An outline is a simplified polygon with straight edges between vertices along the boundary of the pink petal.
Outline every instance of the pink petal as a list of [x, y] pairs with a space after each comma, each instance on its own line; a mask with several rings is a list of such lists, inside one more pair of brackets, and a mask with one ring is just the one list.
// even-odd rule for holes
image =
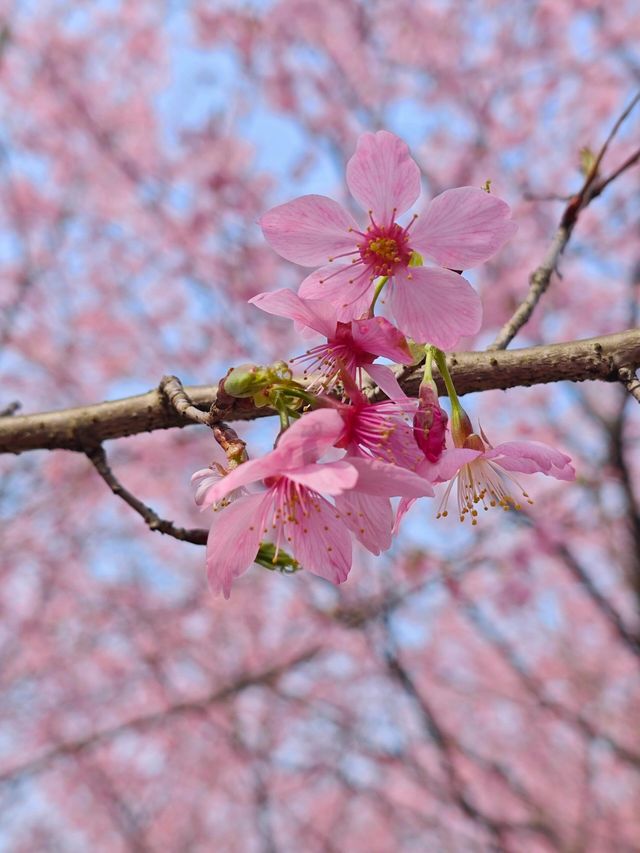
[[387, 365], [377, 364], [370, 364], [365, 367], [366, 372], [389, 399], [396, 401], [405, 401], [409, 399], [399, 384], [393, 372]]
[[393, 520], [393, 513], [389, 499], [385, 497], [376, 497], [353, 491], [336, 498], [336, 506], [342, 516], [345, 523], [363, 546], [373, 554], [377, 555], [391, 547]]
[[496, 464], [507, 470], [525, 473], [534, 473], [539, 472], [558, 479], [570, 481], [575, 480], [575, 471], [568, 456], [553, 448], [541, 442], [527, 441], [514, 441], [501, 444], [485, 453], [485, 457], [494, 460]]
[[227, 496], [236, 489], [261, 480], [279, 473], [282, 466], [282, 460], [273, 452], [261, 458], [248, 461], [243, 463], [210, 487], [201, 497], [200, 504], [203, 509], [211, 506]]
[[411, 471], [393, 464], [368, 458], [351, 456], [347, 459], [357, 470], [359, 475], [355, 490], [366, 494], [383, 497], [399, 496], [410, 497], [433, 496], [434, 492], [430, 483], [422, 477]]
[[292, 424], [279, 439], [276, 451], [281, 469], [279, 473], [286, 473], [314, 462], [324, 453], [336, 443], [344, 430], [344, 421], [336, 409], [324, 408], [304, 414], [300, 419]]
[[220, 472], [210, 467], [196, 471], [191, 478], [191, 482], [195, 487], [195, 495], [194, 497], [196, 505], [200, 506], [203, 502], [207, 491], [211, 487], [215, 485], [220, 481], [222, 476]]
[[341, 205], [329, 198], [318, 195], [305, 195], [285, 204], [272, 208], [261, 217], [260, 222], [264, 236], [275, 251], [287, 260], [305, 266], [316, 266], [328, 262], [330, 258], [343, 253], [357, 250], [356, 238], [349, 229], [358, 229], [357, 223]]
[[341, 460], [333, 462], [310, 464], [292, 471], [287, 471], [286, 478], [317, 492], [321, 492], [331, 495], [336, 495], [353, 488], [358, 480], [358, 473], [354, 467], [346, 461]]
[[293, 554], [303, 568], [336, 584], [342, 583], [347, 577], [351, 566], [352, 552], [351, 539], [347, 528], [334, 507], [323, 497], [314, 497], [311, 512], [306, 516], [301, 517], [296, 524], [292, 525]]
[[457, 270], [464, 270], [484, 262], [494, 255], [517, 231], [517, 225], [511, 218], [511, 210], [506, 202], [480, 189], [472, 187], [462, 187], [445, 191], [432, 200], [415, 224], [411, 233], [411, 246], [422, 254], [432, 259], [442, 266]]
[[461, 336], [476, 334], [480, 328], [482, 320], [482, 306], [479, 296], [462, 276], [447, 270], [422, 267], [399, 270], [390, 284], [391, 290], [390, 303], [397, 325], [409, 336], [418, 342], [428, 342], [442, 349], [453, 349]]
[[207, 575], [213, 594], [223, 593], [225, 598], [229, 599], [232, 582], [251, 565], [257, 554], [266, 516], [271, 500], [269, 493], [244, 496], [217, 513], [209, 533], [207, 544]]
[[311, 274], [303, 280], [298, 292], [300, 296], [306, 299], [324, 300], [335, 306], [337, 313], [337, 319], [343, 323], [358, 318], [367, 311], [372, 297], [373, 288], [370, 274], [367, 269], [362, 266], [356, 266], [345, 264], [335, 264], [322, 267]]
[[398, 533], [400, 524], [402, 520], [411, 507], [412, 507], [416, 500], [415, 498], [408, 499], [406, 498], [401, 498], [397, 508], [396, 515], [392, 530], [392, 534], [395, 535]]
[[439, 460], [435, 463], [425, 460], [418, 468], [419, 473], [431, 482], [436, 484], [450, 480], [456, 475], [463, 465], [468, 464], [484, 454], [480, 451], [464, 448], [454, 448], [449, 450], [445, 450]]
[[352, 334], [354, 342], [362, 349], [374, 355], [387, 358], [398, 363], [411, 364], [414, 360], [405, 337], [396, 327], [382, 316], [358, 320], [354, 320], [352, 324]]
[[375, 221], [381, 225], [389, 225], [399, 216], [411, 207], [420, 194], [420, 170], [410, 154], [408, 146], [395, 135], [386, 131], [379, 131], [375, 133], [364, 133], [359, 138], [355, 153], [347, 164], [346, 176], [349, 189], [352, 195], [366, 211], [372, 211]]
[[337, 313], [335, 308], [328, 302], [321, 300], [312, 300], [302, 299], [293, 291], [286, 289], [281, 289], [273, 292], [263, 292], [249, 299], [249, 303], [253, 304], [262, 310], [273, 315], [289, 318], [329, 338], [335, 334], [337, 323]]

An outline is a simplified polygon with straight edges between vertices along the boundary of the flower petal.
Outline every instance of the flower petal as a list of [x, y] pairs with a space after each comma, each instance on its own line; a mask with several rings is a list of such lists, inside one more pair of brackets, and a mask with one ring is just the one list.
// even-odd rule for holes
[[539, 472], [557, 479], [571, 481], [575, 479], [575, 471], [568, 456], [555, 449], [541, 442], [529, 441], [513, 441], [503, 443], [485, 453], [485, 457], [493, 459], [496, 464], [507, 470], [525, 473], [534, 473]]
[[199, 495], [201, 508], [205, 509], [215, 504], [235, 490], [241, 487], [279, 473], [283, 463], [276, 453], [272, 452], [259, 459], [255, 459], [243, 463], [223, 477], [218, 482], [213, 484], [203, 493]]
[[386, 550], [391, 546], [393, 521], [393, 512], [389, 499], [385, 497], [377, 497], [353, 491], [336, 497], [336, 506], [342, 516], [344, 521], [359, 542], [375, 556]]
[[279, 472], [283, 474], [314, 462], [326, 451], [334, 445], [344, 431], [344, 422], [337, 409], [323, 408], [305, 414], [291, 425], [279, 438], [276, 451], [282, 468]]
[[405, 337], [400, 330], [382, 316], [352, 321], [352, 334], [354, 342], [362, 349], [372, 354], [405, 364], [411, 364], [414, 360]]
[[347, 183], [350, 191], [353, 196], [365, 210], [372, 211], [375, 221], [380, 225], [389, 225], [415, 202], [420, 193], [420, 170], [410, 154], [409, 148], [404, 141], [388, 131], [379, 131], [375, 133], [364, 133], [359, 137], [355, 153], [348, 162], [346, 171]]
[[209, 488], [217, 484], [222, 479], [222, 474], [211, 466], [197, 471], [191, 476], [191, 482], [195, 489], [195, 493], [194, 497], [196, 505], [200, 506], [203, 502], [205, 495]]
[[396, 377], [390, 367], [380, 364], [370, 364], [365, 367], [366, 372], [389, 399], [404, 402], [409, 399], [399, 384]]
[[347, 527], [334, 506], [320, 496], [314, 496], [311, 512], [306, 516], [300, 518], [296, 524], [292, 525], [293, 554], [303, 568], [336, 584], [342, 583], [347, 577], [351, 567], [352, 551], [351, 539]]
[[354, 487], [358, 479], [358, 472], [349, 462], [342, 460], [320, 464], [316, 463], [307, 465], [292, 471], [288, 471], [286, 475], [288, 479], [315, 491], [333, 495], [339, 494]]
[[337, 323], [337, 313], [335, 307], [325, 300], [309, 299], [302, 299], [291, 290], [285, 288], [276, 291], [259, 293], [247, 301], [264, 311], [274, 315], [289, 318], [329, 338], [335, 334]]
[[397, 508], [396, 514], [392, 530], [392, 535], [396, 535], [399, 531], [400, 524], [403, 518], [417, 500], [414, 498], [401, 498]]
[[207, 575], [211, 589], [216, 595], [222, 592], [225, 598], [229, 599], [232, 582], [251, 565], [257, 554], [266, 516], [271, 500], [270, 493], [243, 496], [227, 507], [218, 511], [209, 533], [207, 544]]
[[473, 335], [480, 329], [482, 318], [482, 305], [479, 297], [468, 282], [461, 276], [448, 270], [420, 267], [398, 270], [391, 284], [390, 303], [397, 325], [408, 335], [418, 342], [428, 342], [442, 349], [453, 349], [462, 335]]
[[454, 448], [444, 451], [438, 462], [433, 463], [426, 459], [419, 467], [418, 470], [420, 474], [431, 482], [435, 484], [441, 483], [452, 479], [464, 465], [472, 462], [479, 457], [483, 455], [482, 451], [465, 448]]
[[355, 490], [366, 494], [383, 497], [399, 496], [410, 497], [433, 496], [434, 492], [432, 484], [419, 475], [405, 468], [389, 463], [367, 458], [349, 456], [348, 460], [357, 470], [359, 474]]
[[322, 267], [305, 278], [301, 284], [298, 292], [300, 296], [306, 299], [324, 300], [336, 307], [338, 321], [345, 322], [361, 317], [367, 310], [371, 301], [373, 288], [370, 274], [365, 267], [340, 264], [336, 264]]
[[445, 267], [456, 270], [468, 269], [484, 262], [494, 255], [517, 231], [517, 225], [511, 218], [511, 210], [506, 202], [480, 189], [472, 187], [461, 187], [448, 190], [434, 198], [417, 220], [411, 233], [411, 247]]
[[356, 238], [348, 229], [357, 229], [358, 225], [348, 212], [339, 204], [330, 198], [319, 195], [305, 195], [285, 204], [272, 208], [261, 217], [260, 224], [266, 240], [276, 252], [289, 261], [305, 266], [316, 266], [328, 262], [332, 256], [352, 251], [357, 252]]

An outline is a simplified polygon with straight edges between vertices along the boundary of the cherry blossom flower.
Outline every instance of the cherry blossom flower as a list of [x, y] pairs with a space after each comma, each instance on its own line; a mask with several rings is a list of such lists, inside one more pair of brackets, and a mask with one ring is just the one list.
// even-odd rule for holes
[[[304, 266], [321, 266], [301, 283], [300, 296], [330, 300], [338, 309], [338, 320], [348, 321], [366, 314], [372, 301], [375, 280], [388, 276], [388, 303], [398, 326], [416, 341], [428, 341], [444, 349], [454, 347], [460, 336], [475, 334], [480, 327], [482, 311], [479, 297], [465, 279], [456, 272], [481, 264], [493, 256], [516, 231], [507, 203], [476, 187], [449, 189], [433, 199], [420, 216], [415, 215], [407, 225], [400, 225], [396, 220], [415, 203], [420, 193], [420, 172], [405, 143], [391, 132], [363, 133], [347, 166], [346, 181], [353, 196], [370, 218], [363, 230], [340, 204], [322, 195], [306, 195], [269, 210], [260, 220], [265, 238], [283, 258]], [[438, 266], [420, 266], [423, 257]]]
[[[401, 495], [415, 497], [430, 493], [430, 485], [414, 472], [372, 459], [354, 458], [318, 463], [319, 458], [339, 440], [344, 430], [343, 420], [335, 410], [321, 409], [304, 415], [282, 435], [275, 449], [261, 458], [243, 463], [199, 495], [201, 506], [219, 508], [220, 501], [242, 487], [261, 482], [265, 490], [251, 494], [242, 494], [217, 514], [210, 531], [207, 546], [207, 572], [212, 589], [228, 598], [233, 580], [247, 569], [255, 559], [261, 538], [274, 537], [276, 549], [287, 548], [304, 568], [337, 584], [346, 580], [351, 564], [351, 541], [349, 530], [354, 521], [346, 523], [340, 511], [320, 493], [336, 496], [351, 490], [375, 496]], [[364, 516], [358, 520], [361, 527], [368, 522]], [[376, 531], [371, 531], [371, 538], [375, 541]]]
[[325, 398], [326, 404], [335, 408], [343, 419], [344, 431], [335, 446], [346, 449], [348, 455], [362, 455], [413, 470], [422, 461], [423, 456], [414, 439], [413, 431], [405, 419], [406, 415], [415, 412], [417, 401], [405, 395], [398, 384], [398, 398], [376, 403], [371, 403], [350, 378], [342, 374], [343, 385], [350, 400], [349, 404], [339, 402], [331, 398]]
[[562, 480], [572, 481], [575, 477], [575, 471], [568, 456], [542, 442], [528, 441], [514, 441], [502, 443], [493, 448], [485, 434], [481, 430], [481, 436], [472, 432], [465, 440], [465, 446], [447, 450], [436, 464], [425, 462], [420, 468], [421, 473], [433, 482], [449, 482], [442, 499], [437, 517], [446, 517], [448, 513], [447, 506], [453, 486], [457, 483], [457, 500], [460, 522], [469, 516], [476, 525], [480, 506], [485, 512], [491, 507], [499, 507], [506, 511], [510, 509], [520, 510], [522, 500], [533, 503], [528, 494], [511, 472], [530, 474], [540, 473]]
[[414, 360], [404, 335], [386, 319], [378, 317], [339, 322], [337, 309], [331, 303], [318, 299], [303, 299], [289, 289], [261, 293], [248, 301], [268, 313], [293, 319], [298, 327], [320, 333], [327, 339], [327, 343], [318, 345], [291, 361], [306, 364], [305, 373], [316, 373], [318, 377], [315, 383], [328, 387], [335, 382], [342, 370], [362, 382], [360, 374], [363, 369], [376, 381], [387, 387], [392, 387], [391, 393], [395, 394], [397, 389], [385, 382], [391, 372], [385, 365], [371, 365], [375, 358], [381, 356], [403, 364], [411, 364]]
[[[351, 405], [334, 403], [344, 422], [344, 432], [335, 445], [346, 449], [348, 461], [354, 458], [376, 459], [413, 470], [424, 458], [414, 440], [412, 428], [406, 423], [403, 417], [407, 410], [415, 410], [415, 401], [405, 397], [406, 404], [390, 401], [370, 404], [362, 393], [347, 384], [347, 390], [351, 398]], [[362, 491], [351, 490], [335, 497], [336, 506], [354, 535], [362, 545], [376, 556], [390, 547], [394, 525], [393, 510], [388, 496], [367, 494]], [[434, 492], [430, 484], [425, 481], [423, 495], [433, 496]]]

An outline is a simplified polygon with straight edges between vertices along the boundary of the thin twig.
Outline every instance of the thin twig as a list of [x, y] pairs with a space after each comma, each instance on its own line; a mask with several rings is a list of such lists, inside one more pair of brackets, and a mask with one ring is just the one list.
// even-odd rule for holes
[[208, 531], [204, 529], [187, 529], [175, 526], [172, 522], [160, 518], [157, 513], [137, 498], [122, 485], [113, 473], [108, 463], [106, 455], [101, 445], [84, 451], [96, 470], [111, 490], [113, 494], [119, 497], [141, 516], [150, 529], [170, 536], [178, 540], [200, 545], [205, 545], [207, 541]]
[[528, 321], [541, 298], [548, 288], [553, 274], [557, 269], [561, 257], [570, 239], [580, 214], [594, 198], [598, 197], [611, 182], [640, 159], [640, 150], [633, 155], [607, 178], [603, 180], [598, 180], [599, 168], [611, 142], [625, 120], [640, 100], [640, 91], [632, 100], [615, 123], [586, 174], [582, 187], [569, 201], [562, 214], [559, 225], [551, 244], [541, 264], [530, 276], [528, 293], [511, 317], [504, 325], [488, 349], [492, 351], [506, 349], [518, 332]]
[[609, 175], [595, 184], [591, 195], [591, 199], [595, 198], [603, 192], [605, 188], [627, 170], [640, 162], [640, 148], [631, 155], [616, 169]]

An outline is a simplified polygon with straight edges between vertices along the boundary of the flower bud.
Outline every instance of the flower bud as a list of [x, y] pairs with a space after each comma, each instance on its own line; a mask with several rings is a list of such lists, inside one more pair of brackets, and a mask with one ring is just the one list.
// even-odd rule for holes
[[231, 369], [223, 381], [224, 391], [230, 396], [239, 398], [250, 397], [259, 392], [267, 384], [271, 381], [269, 375], [268, 370], [257, 365], [243, 365]]
[[448, 417], [446, 411], [440, 407], [438, 398], [437, 389], [433, 381], [424, 380], [420, 385], [418, 397], [418, 408], [413, 419], [413, 433], [416, 443], [430, 462], [437, 462], [445, 448], [445, 442]]
[[465, 410], [459, 405], [453, 407], [452, 414], [452, 420], [451, 431], [454, 444], [458, 448], [466, 447], [466, 441], [474, 432], [470, 419]]

